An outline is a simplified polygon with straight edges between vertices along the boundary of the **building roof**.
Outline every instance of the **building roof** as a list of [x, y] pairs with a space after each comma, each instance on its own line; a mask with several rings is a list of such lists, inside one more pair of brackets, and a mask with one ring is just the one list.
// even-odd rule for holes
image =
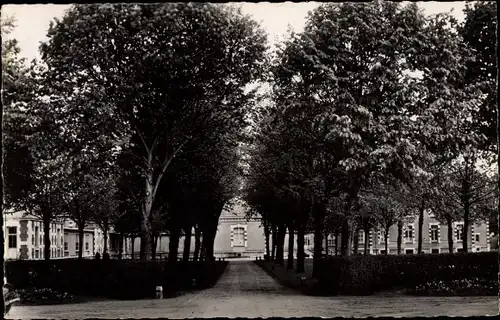
[[[239, 199], [234, 199], [229, 201], [224, 208], [221, 214], [220, 218], [225, 220], [228, 219], [244, 219], [249, 218], [249, 214], [250, 214], [248, 205], [243, 201]], [[258, 215], [254, 215], [250, 218], [254, 219], [258, 219], [261, 217]]]

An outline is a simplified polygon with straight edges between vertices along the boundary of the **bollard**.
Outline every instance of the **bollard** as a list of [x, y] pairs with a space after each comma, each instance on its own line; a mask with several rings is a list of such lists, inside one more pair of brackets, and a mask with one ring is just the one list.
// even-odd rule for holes
[[162, 299], [163, 297], [163, 287], [161, 286], [156, 286], [156, 298], [158, 299]]
[[196, 287], [196, 279], [192, 279], [192, 287]]

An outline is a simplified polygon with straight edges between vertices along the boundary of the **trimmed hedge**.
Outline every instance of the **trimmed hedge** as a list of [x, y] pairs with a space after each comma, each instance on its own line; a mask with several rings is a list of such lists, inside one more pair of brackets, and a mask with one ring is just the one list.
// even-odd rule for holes
[[319, 265], [319, 273], [317, 286], [314, 290], [316, 294], [353, 294], [360, 295], [371, 294], [379, 291], [397, 289], [410, 289], [434, 281], [451, 282], [455, 280], [470, 279], [480, 279], [486, 281], [496, 281], [498, 277], [498, 252], [483, 252], [481, 253], [464, 253], [446, 254], [363, 256], [341, 257], [321, 261]]
[[[150, 297], [155, 297], [155, 287], [162, 284], [165, 296], [181, 290], [206, 288], [214, 285], [225, 269], [227, 262], [183, 262], [169, 263], [165, 261], [111, 260], [60, 260], [42, 261], [18, 260], [6, 262], [6, 274], [8, 281], [15, 289], [44, 288], [70, 293], [75, 295], [105, 297], [119, 299], [136, 299]], [[193, 286], [193, 279], [196, 279], [196, 286]]]

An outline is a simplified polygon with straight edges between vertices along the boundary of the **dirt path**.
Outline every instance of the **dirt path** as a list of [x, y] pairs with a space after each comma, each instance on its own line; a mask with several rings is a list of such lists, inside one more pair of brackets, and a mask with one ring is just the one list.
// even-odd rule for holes
[[461, 316], [494, 315], [499, 313], [498, 297], [382, 297], [378, 296], [364, 297], [314, 297], [304, 296], [290, 289], [283, 287], [251, 261], [231, 261], [216, 285], [209, 289], [195, 293], [191, 293], [172, 299], [124, 301], [105, 301], [76, 304], [41, 306], [13, 306], [7, 318], [64, 318], [68, 319], [79, 318], [176, 318], [180, 319], [199, 317], [327, 317], [341, 316], [345, 317], [386, 316], [404, 317], [415, 316], [434, 316], [438, 315]]

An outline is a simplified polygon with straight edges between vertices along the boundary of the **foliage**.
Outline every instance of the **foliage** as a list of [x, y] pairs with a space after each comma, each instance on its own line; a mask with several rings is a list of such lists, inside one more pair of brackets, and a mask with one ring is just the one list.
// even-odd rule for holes
[[15, 289], [46, 290], [65, 292], [75, 295], [105, 297], [123, 299], [134, 299], [154, 296], [156, 285], [161, 284], [166, 292], [174, 292], [191, 287], [192, 279], [196, 278], [201, 287], [213, 286], [226, 267], [227, 262], [217, 262], [211, 263], [205, 262], [168, 264], [162, 261], [104, 260], [71, 260], [35, 261], [21, 260], [19, 261], [9, 261], [6, 265], [6, 276]]
[[191, 149], [207, 135], [221, 136], [234, 134], [235, 129], [242, 127], [246, 108], [244, 102], [248, 94], [244, 90], [245, 85], [259, 75], [264, 60], [265, 36], [255, 23], [232, 7], [212, 4], [168, 4], [115, 5], [78, 5], [73, 7], [61, 21], [56, 21], [49, 31], [49, 40], [42, 48], [43, 58], [53, 72], [52, 78], [63, 77], [79, 83], [89, 83], [95, 100], [105, 95], [109, 106], [93, 110], [94, 114], [100, 110], [111, 113], [118, 123], [125, 125], [126, 131], [132, 138], [129, 151], [139, 160], [134, 170], [138, 172], [144, 184], [140, 203], [142, 227], [143, 257], [147, 258], [149, 250], [149, 220], [162, 180], [176, 156], [186, 149]]
[[474, 50], [475, 60], [469, 62], [468, 66], [467, 77], [468, 82], [479, 87], [482, 94], [483, 98], [479, 106], [474, 112], [473, 118], [474, 126], [479, 132], [485, 135], [487, 139], [482, 149], [494, 151], [497, 139], [496, 126], [495, 128], [497, 92], [496, 88], [497, 70], [496, 48], [494, 44], [494, 40], [496, 37], [497, 21], [497, 5], [496, 1], [482, 1], [472, 4], [467, 3], [464, 11], [465, 15], [465, 20], [458, 30], [469, 47]]
[[444, 254], [404, 255], [360, 256], [333, 258], [329, 260], [322, 261], [320, 265], [320, 275], [318, 279], [324, 294], [368, 294], [379, 291], [404, 288], [413, 289], [417, 286], [434, 281], [442, 281], [446, 283], [450, 283], [458, 281], [480, 279], [480, 281], [496, 281], [498, 273], [497, 254], [493, 252], [483, 253]]
[[52, 304], [72, 302], [74, 300], [74, 296], [66, 292], [60, 292], [45, 288], [40, 289], [30, 288], [28, 289], [23, 289], [17, 290], [17, 294], [19, 295], [21, 304], [26, 305]]

